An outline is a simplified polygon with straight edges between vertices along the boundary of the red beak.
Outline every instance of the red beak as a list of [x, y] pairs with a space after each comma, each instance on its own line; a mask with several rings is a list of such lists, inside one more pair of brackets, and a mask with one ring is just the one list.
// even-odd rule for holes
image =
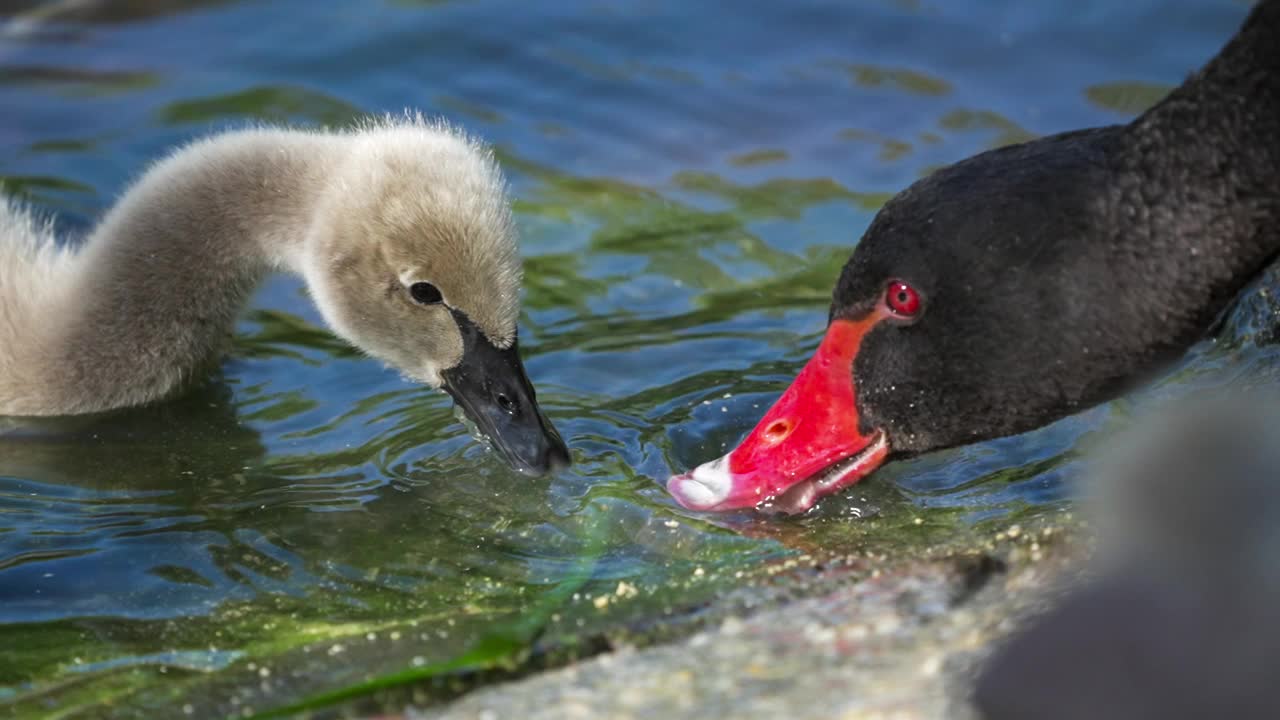
[[853, 484], [882, 464], [890, 452], [886, 434], [878, 429], [865, 435], [860, 432], [852, 367], [864, 335], [886, 315], [875, 311], [857, 321], [838, 319], [832, 322], [819, 348], [788, 389], [740, 445], [725, 456], [670, 479], [666, 487], [679, 503], [689, 509], [719, 511], [764, 505], [788, 513], [805, 512], [820, 498]]

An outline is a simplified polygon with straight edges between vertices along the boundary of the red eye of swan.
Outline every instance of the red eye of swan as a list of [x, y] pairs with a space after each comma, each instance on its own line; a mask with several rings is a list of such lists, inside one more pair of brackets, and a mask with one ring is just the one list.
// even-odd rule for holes
[[899, 280], [894, 280], [889, 282], [886, 290], [885, 303], [892, 312], [900, 317], [909, 318], [913, 317], [919, 312], [921, 305], [920, 297], [916, 290], [906, 283]]

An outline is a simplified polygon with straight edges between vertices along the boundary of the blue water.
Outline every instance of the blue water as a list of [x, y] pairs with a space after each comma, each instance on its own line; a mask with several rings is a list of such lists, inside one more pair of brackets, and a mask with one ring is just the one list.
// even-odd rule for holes
[[[586, 573], [587, 584], [553, 614], [560, 637], [695, 604], [797, 548], [896, 546], [920, 535], [913, 518], [924, 517], [934, 539], [1067, 507], [1078, 452], [1125, 414], [1126, 402], [1098, 408], [1035, 433], [893, 464], [860, 487], [802, 519], [697, 516], [675, 507], [659, 486], [670, 473], [717, 455], [749, 429], [817, 344], [835, 276], [883, 200], [932, 169], [1002, 143], [1131, 118], [1214, 53], [1242, 19], [1248, 4], [1231, 0], [1104, 2], [688, 2], [684, 0], [501, 2], [155, 2], [0, 4], [0, 178], [73, 234], [84, 230], [147, 165], [175, 145], [208, 132], [258, 121], [344, 126], [360, 115], [415, 110], [447, 117], [494, 143], [511, 178], [528, 274], [520, 340], [541, 401], [574, 450], [574, 470], [547, 481], [515, 477], [466, 433], [443, 396], [412, 386], [328, 336], [296, 278], [272, 277], [255, 298], [220, 374], [181, 400], [96, 423], [66, 422], [0, 437], [0, 703], [33, 718], [71, 710], [146, 716], [189, 702], [195, 715], [225, 715], [232, 695], [260, 708], [461, 653], [496, 623], [547, 606], [566, 579]], [[1205, 344], [1154, 392], [1175, 392], [1211, 377], [1248, 378], [1276, 367], [1272, 353], [1252, 340], [1252, 309], [1236, 315], [1221, 343]], [[625, 580], [640, 596], [598, 612], [591, 600]], [[260, 682], [256, 667], [294, 668], [289, 681]]]

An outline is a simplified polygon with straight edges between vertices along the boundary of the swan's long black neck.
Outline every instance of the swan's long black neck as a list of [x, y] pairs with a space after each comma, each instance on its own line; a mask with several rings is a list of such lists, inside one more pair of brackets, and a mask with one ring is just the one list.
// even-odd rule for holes
[[1169, 123], [1185, 127], [1199, 123], [1211, 123], [1218, 139], [1227, 134], [1244, 136], [1256, 133], [1276, 133], [1280, 125], [1280, 115], [1263, 111], [1280, 109], [1280, 0], [1263, 0], [1256, 4], [1236, 34], [1203, 68], [1189, 76], [1187, 80], [1164, 100], [1141, 117], [1134, 125], [1149, 124], [1153, 130]]
[[[1241, 204], [1237, 214], [1276, 217], [1280, 183], [1280, 0], [1263, 0], [1252, 10], [1240, 30], [1216, 56], [1169, 95], [1126, 128], [1128, 160], [1137, 164], [1131, 169], [1170, 185], [1184, 185], [1189, 189], [1185, 202], [1211, 204], [1217, 195], [1226, 193]], [[1151, 187], [1163, 189], [1158, 181]]]
[[[1187, 328], [1204, 328], [1229, 300], [1280, 252], [1280, 0], [1264, 0], [1253, 9], [1239, 32], [1216, 56], [1167, 97], [1118, 133], [1108, 160], [1111, 169], [1109, 226], [1114, 229], [1113, 241], [1121, 248], [1115, 260], [1122, 263], [1131, 258], [1135, 269], [1145, 271], [1134, 279], [1159, 285], [1175, 277], [1182, 287], [1170, 289], [1170, 296], [1188, 299], [1189, 306], [1167, 308], [1167, 316], [1191, 321], [1172, 324]], [[1178, 337], [1178, 344], [1195, 338]]]

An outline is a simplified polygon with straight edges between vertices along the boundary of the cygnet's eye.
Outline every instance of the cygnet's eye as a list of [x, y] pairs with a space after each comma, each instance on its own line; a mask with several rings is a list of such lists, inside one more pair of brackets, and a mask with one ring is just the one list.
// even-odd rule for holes
[[892, 313], [903, 319], [913, 319], [920, 312], [922, 304], [919, 293], [910, 285], [900, 280], [892, 280], [887, 285], [885, 297], [885, 304]]
[[421, 304], [426, 305], [436, 304], [442, 302], [443, 298], [441, 293], [437, 287], [430, 283], [424, 282], [416, 282], [409, 286], [409, 291], [414, 301]]

